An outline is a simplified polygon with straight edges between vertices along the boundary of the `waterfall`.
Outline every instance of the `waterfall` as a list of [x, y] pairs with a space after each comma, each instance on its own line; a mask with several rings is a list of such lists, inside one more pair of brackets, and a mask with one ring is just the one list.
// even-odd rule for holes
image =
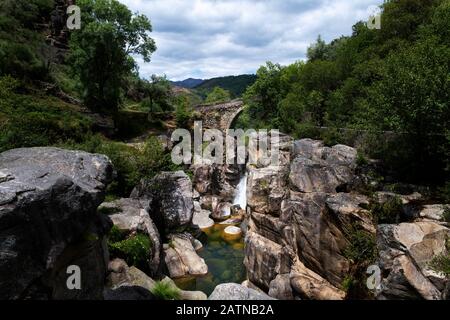
[[238, 205], [242, 208], [240, 209], [246, 210], [247, 204], [247, 174], [245, 174], [241, 179], [237, 187], [236, 193], [235, 197], [233, 201], [233, 205]]

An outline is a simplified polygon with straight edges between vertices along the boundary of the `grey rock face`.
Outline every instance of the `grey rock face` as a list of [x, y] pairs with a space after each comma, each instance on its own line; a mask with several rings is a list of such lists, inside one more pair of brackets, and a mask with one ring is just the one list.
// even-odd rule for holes
[[301, 147], [296, 146], [296, 156], [291, 165], [291, 169], [289, 178], [292, 185], [296, 187], [298, 191], [307, 193], [314, 192], [320, 192], [333, 193], [337, 191], [337, 188], [342, 187], [350, 183], [354, 177], [353, 170], [355, 163], [357, 154], [355, 149], [346, 146], [338, 145], [331, 148], [324, 147], [314, 148], [317, 145], [321, 145], [317, 142], [312, 142], [309, 144], [304, 141], [300, 141]]
[[[107, 157], [83, 152], [62, 150], [55, 148], [29, 148], [11, 150], [0, 154], [0, 299], [19, 299], [23, 298], [42, 299], [97, 299], [102, 297], [103, 282], [106, 272], [107, 251], [104, 236], [111, 227], [111, 222], [104, 216], [97, 214], [97, 207], [103, 200], [105, 190], [113, 175], [113, 168]], [[79, 266], [83, 275], [81, 279], [81, 290], [67, 290], [67, 268], [70, 264]]]
[[144, 180], [132, 191], [131, 198], [140, 199], [141, 203], [145, 203], [144, 208], [149, 212], [152, 219], [157, 226], [163, 237], [174, 231], [176, 231], [183, 227], [187, 227], [191, 224], [194, 206], [193, 201], [193, 192], [192, 183], [188, 176], [182, 171], [176, 172], [164, 172], [149, 180]]
[[213, 292], [208, 299], [211, 300], [274, 300], [274, 299], [264, 294], [253, 289], [248, 288], [239, 284], [231, 283], [221, 284], [216, 287]]

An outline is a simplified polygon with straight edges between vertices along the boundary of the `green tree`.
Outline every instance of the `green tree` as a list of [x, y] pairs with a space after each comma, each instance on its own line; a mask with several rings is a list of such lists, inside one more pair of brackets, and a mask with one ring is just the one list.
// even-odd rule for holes
[[253, 119], [264, 120], [276, 124], [278, 120], [278, 105], [283, 98], [283, 93], [285, 90], [282, 79], [282, 72], [283, 68], [280, 64], [275, 64], [271, 62], [267, 62], [265, 66], [261, 66], [257, 72], [257, 80], [253, 85], [249, 87], [244, 95], [244, 100], [248, 107], [248, 112]]
[[220, 87], [215, 87], [207, 96], [205, 100], [206, 103], [209, 104], [226, 102], [231, 100], [231, 96], [230, 92]]
[[144, 95], [144, 99], [143, 103], [150, 113], [154, 112], [163, 111], [168, 111], [171, 107], [170, 102], [171, 92], [171, 88], [170, 83], [165, 76], [152, 75], [150, 81], [144, 80]]
[[320, 35], [319, 35], [316, 41], [316, 43], [311, 46], [307, 49], [307, 56], [310, 61], [319, 60], [324, 60], [326, 59], [327, 51], [327, 47], [326, 42], [322, 39]]
[[375, 84], [371, 94], [373, 106], [377, 109], [376, 118], [371, 120], [380, 125], [383, 130], [393, 130], [401, 134], [401, 142], [404, 152], [399, 159], [400, 165], [397, 169], [416, 173], [419, 178], [427, 180], [440, 179], [441, 174], [439, 168], [443, 168], [449, 146], [446, 136], [450, 127], [450, 79], [448, 71], [450, 67], [450, 48], [439, 44], [436, 38], [427, 38], [412, 46], [392, 54], [387, 60], [384, 68], [382, 80]]
[[84, 101], [88, 107], [95, 111], [115, 113], [119, 106], [124, 80], [136, 66], [131, 55], [141, 55], [145, 62], [149, 62], [151, 55], [156, 49], [155, 41], [149, 37], [152, 27], [148, 18], [142, 15], [133, 15], [127, 7], [115, 0], [80, 0], [76, 3], [81, 7], [82, 17], [82, 29], [72, 33], [70, 44], [71, 52], [71, 63], [73, 71], [78, 77], [82, 85]]

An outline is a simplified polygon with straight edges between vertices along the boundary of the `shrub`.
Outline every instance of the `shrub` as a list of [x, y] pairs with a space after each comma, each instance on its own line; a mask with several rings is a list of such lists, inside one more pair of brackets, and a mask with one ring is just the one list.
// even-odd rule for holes
[[75, 106], [63, 102], [57, 98], [45, 96], [37, 94], [20, 94], [17, 92], [25, 90], [19, 82], [10, 77], [1, 77], [0, 83], [0, 152], [10, 149], [22, 147], [30, 147], [45, 146], [59, 144], [71, 141], [80, 143], [85, 140], [90, 131], [92, 122], [89, 118], [79, 113]]
[[368, 161], [363, 153], [359, 152], [357, 154], [356, 164], [359, 166], [364, 166], [368, 164]]
[[447, 221], [445, 222], [450, 223], [450, 209], [448, 206], [444, 211], [443, 215], [444, 221]]
[[450, 277], [450, 256], [448, 253], [435, 257], [430, 263], [430, 267], [435, 271], [443, 274], [447, 277]]
[[446, 248], [445, 253], [442, 254], [435, 257], [429, 264], [430, 268], [439, 273], [443, 273], [446, 277], [450, 277], [450, 241], [448, 238], [446, 241]]
[[177, 125], [181, 128], [188, 128], [190, 124], [193, 114], [191, 110], [190, 111], [190, 106], [186, 103], [182, 103], [178, 105], [177, 105], [175, 109], [175, 114]]
[[118, 233], [116, 228], [110, 234], [110, 238], [108, 242], [109, 250], [112, 256], [120, 258], [125, 260], [128, 265], [132, 265], [142, 269], [146, 269], [148, 265], [148, 259], [150, 250], [152, 245], [151, 241], [147, 235], [139, 233], [128, 238], [127, 239], [115, 242], [113, 240], [120, 239], [120, 230]]
[[342, 283], [342, 288], [345, 292], [349, 292], [350, 291], [354, 284], [354, 280], [353, 276], [349, 275], [351, 276], [346, 276]]
[[376, 249], [376, 242], [374, 236], [362, 230], [359, 230], [356, 226], [352, 226], [348, 233], [349, 245], [344, 251], [344, 256], [351, 261], [356, 264], [369, 263], [373, 261], [376, 257], [377, 252]]
[[157, 299], [162, 300], [179, 300], [180, 298], [180, 290], [171, 284], [167, 282], [162, 282], [160, 281], [155, 283], [155, 285], [152, 290], [152, 293]]
[[116, 225], [113, 225], [108, 235], [108, 242], [111, 243], [116, 243], [125, 240], [126, 236], [126, 233], [125, 233], [119, 229]]
[[385, 202], [381, 204], [377, 202], [373, 204], [371, 209], [372, 215], [376, 222], [380, 224], [389, 224], [398, 223], [400, 218], [403, 213], [403, 204], [401, 199], [397, 196], [389, 199]]
[[112, 162], [117, 174], [115, 181], [108, 186], [108, 195], [124, 196], [128, 196], [132, 190], [139, 182], [143, 178], [150, 178], [160, 171], [169, 171], [175, 169], [170, 159], [170, 154], [165, 153], [161, 144], [156, 137], [150, 137], [144, 144], [142, 148], [138, 148], [121, 143], [107, 140], [99, 135], [89, 136], [83, 143], [67, 143], [61, 146], [71, 149], [83, 150], [87, 152], [103, 154], [109, 157]]

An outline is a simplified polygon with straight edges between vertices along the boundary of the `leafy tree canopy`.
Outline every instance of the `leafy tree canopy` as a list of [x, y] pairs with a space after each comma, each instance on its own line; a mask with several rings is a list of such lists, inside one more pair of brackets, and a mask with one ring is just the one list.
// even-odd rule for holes
[[126, 6], [115, 0], [80, 0], [76, 3], [81, 7], [82, 17], [82, 29], [72, 32], [70, 44], [71, 50], [70, 60], [74, 74], [78, 77], [81, 83], [84, 100], [87, 106], [94, 110], [113, 113], [118, 109], [120, 103], [123, 83], [125, 79], [136, 67], [135, 62], [131, 55], [140, 55], [146, 62], [150, 61], [151, 54], [156, 50], [155, 41], [148, 35], [152, 30], [151, 24], [147, 17], [140, 15], [134, 15]]

